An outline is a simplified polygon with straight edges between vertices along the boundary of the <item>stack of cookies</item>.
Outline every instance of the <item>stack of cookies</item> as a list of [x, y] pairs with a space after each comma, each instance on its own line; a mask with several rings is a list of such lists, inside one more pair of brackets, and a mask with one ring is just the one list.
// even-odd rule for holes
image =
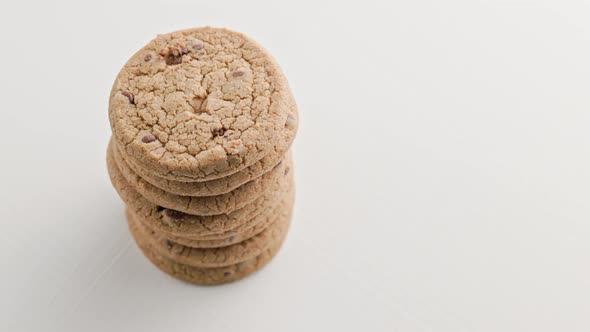
[[110, 97], [109, 116], [113, 133], [107, 155], [108, 168], [112, 183], [127, 206], [127, 221], [133, 237], [146, 257], [163, 271], [181, 279], [198, 284], [220, 284], [240, 279], [261, 268], [276, 254], [284, 240], [290, 223], [294, 199], [294, 186], [290, 147], [296, 133], [298, 121], [297, 109], [285, 77], [272, 57], [256, 43], [242, 34], [223, 29], [197, 28], [159, 36], [133, 55], [116, 78]]

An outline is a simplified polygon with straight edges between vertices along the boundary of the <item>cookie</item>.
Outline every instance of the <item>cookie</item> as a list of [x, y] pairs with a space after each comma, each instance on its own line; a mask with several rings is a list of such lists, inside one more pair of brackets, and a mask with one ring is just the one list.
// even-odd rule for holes
[[261, 254], [246, 261], [231, 265], [222, 267], [206, 268], [192, 266], [176, 262], [157, 253], [149, 241], [142, 237], [140, 233], [133, 224], [129, 224], [130, 231], [142, 253], [158, 268], [162, 271], [178, 279], [192, 283], [202, 285], [217, 285], [239, 280], [251, 274], [265, 266], [276, 254], [284, 241], [284, 233], [283, 238], [274, 243]]
[[[270, 210], [265, 210], [253, 218], [236, 227], [225, 232], [204, 236], [195, 237], [187, 236], [176, 236], [168, 234], [164, 235], [165, 238], [173, 242], [190, 247], [199, 248], [207, 248], [227, 246], [243, 241], [256, 235], [262, 232], [271, 224], [276, 221], [277, 217], [283, 211], [292, 209], [294, 200], [294, 190], [293, 186], [289, 186], [289, 190], [281, 197], [281, 201], [277, 205], [272, 206]], [[156, 233], [157, 229], [151, 228], [152, 222], [147, 222], [138, 216], [134, 216], [135, 219], [142, 223], [142, 226], [148, 229], [152, 232]], [[133, 215], [133, 212], [128, 212]]]
[[288, 163], [282, 176], [274, 186], [262, 196], [244, 207], [229, 213], [210, 216], [201, 216], [186, 214], [175, 210], [163, 208], [148, 201], [129, 185], [117, 169], [115, 161], [111, 154], [107, 154], [107, 166], [112, 184], [124, 202], [136, 215], [141, 216], [141, 220], [149, 224], [150, 228], [167, 235], [187, 237], [194, 239], [223, 233], [249, 223], [256, 218], [276, 205], [282, 197], [284, 191], [288, 190], [293, 185], [293, 181], [291, 169], [292, 165]]
[[181, 196], [164, 191], [152, 185], [141, 178], [138, 174], [134, 173], [126, 163], [117, 157], [118, 152], [114, 145], [110, 144], [108, 153], [113, 155], [117, 168], [115, 172], [119, 171], [129, 184], [144, 197], [148, 200], [161, 206], [190, 214], [205, 215], [212, 215], [230, 212], [243, 207], [261, 196], [268, 190], [273, 187], [272, 184], [278, 181], [279, 176], [284, 172], [285, 164], [282, 163], [267, 173], [243, 185], [228, 193], [220, 195], [199, 197], [193, 196]]
[[[157, 176], [139, 166], [132, 160], [126, 157], [125, 153], [116, 153], [116, 157], [121, 159], [136, 173], [142, 178], [154, 186], [168, 192], [179, 195], [190, 196], [211, 196], [224, 194], [229, 192], [244, 184], [257, 178], [273, 169], [282, 159], [291, 146], [297, 130], [298, 124], [298, 117], [296, 109], [293, 109], [292, 116], [292, 124], [281, 133], [281, 138], [275, 145], [273, 150], [267, 155], [252, 165], [242, 170], [222, 178], [207, 181], [197, 182], [189, 178], [183, 178], [183, 181], [179, 181], [171, 180]], [[115, 150], [120, 149], [115, 143]]]
[[273, 244], [283, 237], [287, 231], [291, 218], [291, 206], [287, 209], [282, 210], [274, 217], [275, 221], [260, 233], [241, 242], [227, 246], [207, 248], [196, 248], [183, 245], [172, 241], [164, 237], [159, 233], [154, 232], [143, 226], [132, 213], [127, 213], [128, 222], [134, 225], [143, 237], [153, 246], [153, 250], [162, 256], [183, 264], [200, 267], [218, 267], [236, 264], [253, 258], [261, 254]]
[[161, 177], [173, 180], [181, 180], [186, 177], [200, 181], [216, 179], [235, 173], [255, 163], [270, 153], [284, 128], [292, 126], [295, 121], [290, 115], [295, 103], [284, 75], [272, 57], [256, 43], [242, 34], [228, 30], [207, 27], [180, 31], [158, 36], [130, 58], [116, 78], [111, 93], [109, 105], [109, 118], [115, 140], [127, 156], [144, 169]]

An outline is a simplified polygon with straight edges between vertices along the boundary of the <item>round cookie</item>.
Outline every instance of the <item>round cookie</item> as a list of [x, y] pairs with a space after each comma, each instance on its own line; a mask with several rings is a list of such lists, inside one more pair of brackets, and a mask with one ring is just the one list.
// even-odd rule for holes
[[275, 222], [258, 234], [241, 242], [227, 246], [207, 248], [195, 248], [179, 244], [167, 239], [160, 234], [152, 231], [145, 227], [130, 213], [127, 214], [128, 222], [134, 224], [142, 235], [150, 242], [156, 252], [161, 255], [179, 263], [200, 267], [218, 267], [236, 264], [250, 259], [262, 254], [265, 250], [284, 236], [287, 231], [291, 218], [291, 214], [292, 208], [280, 211], [275, 217]]
[[295, 136], [298, 125], [298, 116], [295, 108], [292, 114], [293, 124], [285, 129], [281, 135], [281, 139], [276, 143], [273, 150], [267, 155], [252, 165], [244, 169], [223, 178], [200, 182], [196, 182], [189, 178], [179, 181], [171, 180], [157, 176], [139, 166], [132, 160], [126, 157], [126, 153], [121, 153], [119, 147], [113, 142], [116, 152], [116, 157], [121, 159], [136, 173], [142, 178], [154, 186], [171, 193], [179, 195], [190, 196], [213, 196], [227, 193], [248, 182], [253, 180], [270, 171], [281, 161], [289, 149]]
[[248, 223], [253, 224], [257, 217], [277, 204], [282, 197], [284, 191], [288, 191], [293, 184], [293, 179], [291, 169], [292, 165], [288, 164], [283, 175], [273, 187], [262, 196], [244, 207], [226, 214], [210, 216], [201, 216], [191, 215], [158, 206], [148, 201], [129, 185], [117, 169], [116, 163], [111, 154], [107, 154], [107, 166], [111, 181], [118, 194], [131, 210], [137, 215], [152, 229], [167, 235], [187, 237], [197, 239], [223, 233]]
[[[199, 239], [195, 240], [176, 236], [166, 236], [166, 238], [175, 243], [185, 246], [195, 248], [213, 248], [229, 246], [243, 241], [259, 234], [272, 224], [272, 219], [268, 218], [268, 219], [251, 227], [242, 233], [238, 233], [227, 236], [214, 239]], [[143, 227], [148, 228], [144, 224]]]
[[132, 56], [117, 76], [112, 89], [109, 105], [109, 116], [112, 130], [117, 143], [131, 159], [144, 169], [166, 179], [179, 180], [187, 178], [203, 181], [220, 178], [237, 172], [253, 164], [270, 153], [281, 132], [295, 122], [290, 113], [295, 104], [286, 79], [273, 58], [255, 42], [242, 34], [228, 30], [207, 27], [180, 31], [158, 36]]
[[[227, 246], [243, 241], [260, 233], [276, 220], [283, 210], [287, 210], [292, 209], [294, 200], [294, 188], [290, 185], [290, 190], [284, 194], [278, 205], [272, 207], [271, 211], [265, 211], [244, 223], [239, 226], [222, 233], [215, 234], [207, 236], [202, 236], [194, 238], [189, 236], [178, 236], [167, 234], [163, 235], [165, 238], [181, 245], [197, 248], [207, 248]], [[133, 212], [129, 211], [135, 220], [137, 220], [147, 229], [156, 234], [157, 230], [152, 227], [153, 222], [147, 222], [143, 220], [139, 216], [135, 216]]]
[[162, 256], [156, 252], [150, 242], [145, 239], [133, 224], [128, 223], [132, 235], [143, 254], [160, 270], [178, 279], [200, 285], [217, 285], [239, 280], [251, 274], [265, 266], [279, 250], [284, 241], [284, 237], [272, 245], [259, 256], [237, 264], [222, 267], [208, 268], [197, 267], [179, 263]]
[[243, 185], [228, 193], [220, 195], [199, 197], [191, 196], [182, 196], [169, 193], [158, 188], [145, 181], [137, 174], [133, 172], [125, 162], [117, 158], [118, 150], [110, 143], [108, 153], [113, 155], [117, 168], [115, 172], [119, 171], [129, 184], [144, 197], [148, 200], [161, 206], [190, 214], [203, 215], [212, 215], [230, 212], [245, 206], [264, 194], [267, 190], [271, 189], [273, 183], [277, 181], [279, 176], [283, 173], [286, 166], [282, 163], [269, 172]]

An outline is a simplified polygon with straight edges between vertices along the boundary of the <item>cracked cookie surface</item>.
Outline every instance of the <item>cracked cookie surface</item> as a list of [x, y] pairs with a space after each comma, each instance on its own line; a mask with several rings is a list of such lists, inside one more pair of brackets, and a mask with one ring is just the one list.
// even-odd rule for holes
[[272, 57], [256, 43], [242, 34], [224, 29], [210, 28], [196, 28], [158, 36], [133, 56], [123, 68], [117, 77], [111, 92], [109, 116], [115, 139], [127, 156], [144, 169], [161, 177], [173, 180], [188, 178], [203, 181], [220, 178], [237, 172], [257, 162], [271, 151], [285, 127], [293, 126], [296, 121], [290, 113], [295, 104], [284, 75]]
[[156, 175], [138, 165], [131, 159], [127, 157], [125, 153], [121, 153], [120, 148], [113, 140], [112, 143], [118, 152], [117, 157], [119, 157], [136, 173], [142, 178], [154, 186], [168, 192], [179, 195], [190, 196], [212, 196], [227, 193], [248, 182], [259, 177], [273, 169], [284, 158], [292, 143], [296, 133], [298, 125], [298, 117], [296, 109], [293, 109], [291, 113], [295, 122], [281, 133], [281, 138], [275, 145], [271, 152], [255, 163], [237, 172], [222, 178], [197, 182], [192, 179], [184, 177], [180, 181], [167, 179]]

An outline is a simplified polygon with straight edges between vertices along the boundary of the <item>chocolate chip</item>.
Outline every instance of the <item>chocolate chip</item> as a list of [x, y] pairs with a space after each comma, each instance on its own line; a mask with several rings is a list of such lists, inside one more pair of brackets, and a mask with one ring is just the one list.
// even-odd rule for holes
[[244, 75], [244, 72], [240, 71], [234, 71], [232, 74], [233, 77], [239, 77]]
[[176, 65], [182, 63], [182, 56], [189, 53], [189, 49], [184, 45], [180, 44], [176, 44], [174, 47], [167, 47], [162, 49], [159, 53], [164, 58], [167, 65]]
[[164, 212], [166, 216], [167, 216], [172, 219], [183, 219], [186, 214], [180, 211], [170, 209], [166, 209]]
[[149, 134], [147, 135], [142, 138], [142, 142], [145, 143], [149, 143], [155, 141], [157, 139], [153, 134]]
[[223, 273], [224, 278], [225, 277], [228, 277], [232, 275], [233, 274], [229, 271], [227, 271]]
[[160, 212], [165, 209], [161, 206], [157, 206], [156, 209], [157, 212]]
[[218, 136], [223, 136], [225, 134], [226, 130], [224, 127], [220, 127], [222, 128], [217, 128], [212, 130], [213, 139], [214, 138]]
[[144, 57], [144, 61], [147, 62], [151, 60], [152, 59], [152, 55], [150, 54], [149, 54]]
[[166, 245], [168, 249], [172, 249], [174, 244], [174, 243], [169, 240], [166, 240]]
[[191, 47], [195, 50], [199, 50], [203, 49], [203, 45], [201, 44], [196, 44]]
[[182, 57], [180, 56], [176, 56], [170, 55], [166, 57], [165, 61], [167, 65], [177, 65], [181, 63], [182, 63]]
[[122, 91], [121, 94], [126, 97], [128, 98], [128, 99], [131, 104], [135, 104], [135, 99], [133, 94], [127, 91]]

